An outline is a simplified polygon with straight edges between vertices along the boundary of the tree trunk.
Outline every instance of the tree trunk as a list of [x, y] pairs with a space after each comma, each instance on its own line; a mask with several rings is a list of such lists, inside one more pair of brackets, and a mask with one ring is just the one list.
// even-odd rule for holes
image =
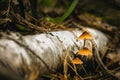
[[[75, 48], [75, 46], [78, 46], [79, 49], [83, 47], [83, 40], [77, 40], [77, 36], [78, 38], [82, 33], [84, 31], [77, 29], [69, 31], [58, 31], [46, 33], [33, 35], [21, 36], [20, 34], [12, 33], [10, 34], [12, 35], [8, 35], [1, 33], [2, 34], [2, 38], [0, 40], [0, 73], [6, 76], [12, 77], [12, 78], [21, 80], [24, 79], [26, 74], [28, 75], [31, 73], [36, 72], [37, 74], [38, 68], [40, 72], [39, 73], [40, 75], [48, 73], [53, 72], [63, 64], [63, 61], [65, 57], [66, 51], [69, 46], [70, 50], [69, 53], [72, 57], [73, 56], [72, 51], [74, 52]], [[87, 29], [93, 37], [94, 41], [96, 42], [98, 51], [103, 52], [108, 42], [108, 38], [101, 32], [97, 30], [89, 28], [87, 28]], [[89, 49], [93, 46], [92, 45], [88, 43], [86, 46], [90, 48]]]

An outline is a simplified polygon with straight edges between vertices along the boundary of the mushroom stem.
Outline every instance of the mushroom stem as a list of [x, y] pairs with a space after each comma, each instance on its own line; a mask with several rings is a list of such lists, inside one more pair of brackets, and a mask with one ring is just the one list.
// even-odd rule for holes
[[83, 49], [85, 47], [86, 39], [84, 39]]

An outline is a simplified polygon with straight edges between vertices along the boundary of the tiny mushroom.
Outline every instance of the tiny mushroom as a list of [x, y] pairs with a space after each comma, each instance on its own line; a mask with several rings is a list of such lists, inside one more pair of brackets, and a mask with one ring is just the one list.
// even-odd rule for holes
[[92, 51], [91, 51], [86, 47], [78, 51], [78, 54], [84, 56], [88, 56], [86, 57], [91, 56], [93, 55]]
[[78, 37], [78, 40], [80, 40], [83, 39], [81, 40], [87, 39], [92, 40], [92, 36], [89, 32], [85, 31]]
[[83, 61], [76, 57], [76, 58], [72, 60], [72, 63], [75, 64], [83, 64]]

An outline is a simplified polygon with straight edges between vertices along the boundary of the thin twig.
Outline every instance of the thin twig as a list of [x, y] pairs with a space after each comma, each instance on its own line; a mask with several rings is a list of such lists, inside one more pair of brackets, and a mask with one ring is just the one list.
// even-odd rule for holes
[[8, 8], [6, 12], [6, 17], [8, 17], [10, 10], [10, 6], [11, 0], [9, 0]]
[[111, 72], [104, 64], [101, 59], [99, 53], [97, 49], [97, 46], [94, 40], [91, 40], [91, 42], [93, 46], [94, 52], [94, 56], [96, 61], [104, 74], [107, 74], [113, 76], [115, 75], [112, 73]]
[[23, 25], [28, 28], [28, 27], [37, 31], [42, 32], [48, 32], [48, 29], [46, 29], [43, 27], [38, 26], [33, 24], [20, 16], [19, 14], [16, 14], [12, 12], [10, 13], [16, 18], [16, 22], [22, 25]]
[[67, 60], [69, 54], [69, 50], [70, 48], [68, 46], [66, 53], [64, 60], [64, 66], [63, 64], [64, 68], [64, 79], [67, 80], [67, 70], [68, 72]]

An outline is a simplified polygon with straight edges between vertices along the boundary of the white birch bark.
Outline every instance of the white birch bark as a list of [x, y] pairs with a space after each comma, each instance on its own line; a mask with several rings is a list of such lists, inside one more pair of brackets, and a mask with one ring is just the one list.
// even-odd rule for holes
[[[36, 58], [39, 65], [40, 74], [47, 73], [52, 72], [50, 71], [55, 71], [56, 69], [60, 67], [60, 66], [63, 62], [66, 52], [67, 47], [70, 47], [70, 51], [74, 49], [72, 48], [76, 45], [75, 44], [81, 48], [83, 47], [83, 40], [79, 40], [79, 41], [76, 40], [78, 36], [79, 36], [83, 33], [81, 32], [83, 31], [76, 29], [72, 31], [58, 31], [46, 33], [33, 35], [21, 36], [18, 35], [14, 33], [13, 34], [6, 37], [4, 35], [0, 40], [0, 73], [17, 79], [19, 77], [20, 79], [18, 80], [22, 79], [21, 75], [22, 75], [21, 65], [23, 61], [21, 57], [21, 54], [24, 60], [24, 61], [29, 68], [31, 65], [38, 66], [32, 63], [36, 62], [34, 58]], [[101, 32], [97, 30], [89, 28], [87, 28], [88, 30], [91, 34], [97, 45], [98, 51], [103, 52], [105, 48], [107, 43], [108, 43], [108, 38]], [[88, 41], [88, 45], [85, 45], [90, 48], [92, 47], [90, 43]], [[30, 57], [34, 55], [37, 57]]]

